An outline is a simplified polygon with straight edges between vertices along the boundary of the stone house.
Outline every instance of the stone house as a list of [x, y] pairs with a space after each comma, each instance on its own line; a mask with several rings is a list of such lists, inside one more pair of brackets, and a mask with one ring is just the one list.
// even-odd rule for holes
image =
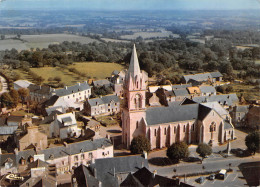
[[248, 113], [246, 115], [245, 123], [247, 127], [258, 130], [260, 129], [260, 106], [257, 106], [255, 105], [250, 107]]
[[216, 95], [216, 89], [212, 86], [203, 85], [199, 87], [201, 94], [201, 96], [207, 96]]
[[[197, 103], [182, 105], [174, 103], [170, 104], [168, 107], [150, 107], [146, 108], [145, 99], [148, 76], [143, 70], [141, 73], [135, 47], [134, 46], [130, 63], [124, 85], [125, 97], [127, 104], [122, 111], [122, 139], [124, 146], [125, 144], [128, 149], [133, 138], [139, 135], [145, 136], [149, 139], [152, 149], [165, 147], [170, 145], [175, 142], [179, 142], [184, 141], [189, 144], [194, 143], [209, 143], [214, 146], [235, 138], [234, 129], [228, 112], [217, 102], [197, 104]], [[177, 89], [173, 91], [176, 96], [180, 95], [184, 97], [190, 94], [185, 89]], [[185, 93], [183, 94], [177, 94], [179, 90]]]
[[81, 129], [77, 127], [77, 123], [74, 111], [73, 113], [57, 114], [54, 117], [56, 118], [50, 124], [49, 135], [47, 136], [52, 137], [58, 137], [62, 139], [68, 138], [71, 137], [79, 137], [81, 134]]
[[18, 80], [14, 82], [13, 85], [15, 90], [19, 90], [21, 88], [28, 88], [30, 84], [34, 84], [26, 80]]
[[249, 106], [247, 105], [237, 105], [235, 106], [234, 106], [232, 110], [231, 109], [230, 114], [232, 118], [232, 123], [233, 123], [235, 127], [240, 127], [245, 125], [246, 116], [249, 110]]
[[110, 78], [109, 79], [112, 84], [113, 89], [115, 93], [115, 95], [119, 96], [119, 97], [123, 96], [123, 83], [125, 79], [126, 70], [119, 71], [115, 70], [112, 73]]
[[38, 126], [27, 127], [27, 134], [21, 137], [19, 137], [17, 138], [18, 142], [17, 142], [19, 150], [24, 150], [32, 148], [34, 148], [37, 150], [42, 150], [47, 148], [48, 144], [47, 139], [47, 135], [43, 133], [39, 132], [38, 127]]
[[207, 72], [205, 73], [201, 73], [195, 74], [185, 75], [181, 78], [181, 82], [185, 84], [190, 83], [199, 82], [197, 83], [202, 83], [206, 82], [211, 83], [209, 82], [214, 83], [217, 81], [222, 81], [223, 77], [223, 75], [219, 72]]
[[102, 139], [88, 140], [69, 144], [61, 145], [54, 147], [36, 151], [35, 149], [30, 149], [21, 151], [15, 150], [15, 153], [7, 154], [0, 154], [0, 175], [8, 174], [6, 173], [10, 172], [15, 173], [23, 171], [27, 168], [29, 164], [37, 160], [39, 156], [43, 157], [43, 161], [47, 162], [48, 164], [53, 165], [56, 172], [54, 173], [61, 174], [66, 173], [72, 170], [73, 167], [77, 167], [81, 164], [88, 165], [96, 159], [100, 158], [104, 158], [113, 157], [113, 145], [111, 141], [105, 138], [100, 138]]
[[106, 115], [118, 113], [120, 112], [120, 100], [119, 96], [113, 95], [109, 95], [98, 98], [90, 99], [88, 99], [85, 103], [84, 107], [84, 111], [87, 115], [91, 116], [102, 115]]
[[31, 84], [28, 86], [29, 92], [29, 96], [27, 97], [28, 101], [30, 101], [39, 102], [47, 100], [53, 95], [51, 93], [53, 90], [54, 89], [48, 86], [42, 86]]

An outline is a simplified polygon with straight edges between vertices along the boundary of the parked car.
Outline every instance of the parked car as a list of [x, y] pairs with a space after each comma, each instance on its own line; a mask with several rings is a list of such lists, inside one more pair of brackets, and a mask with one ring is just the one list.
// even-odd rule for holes
[[205, 177], [198, 177], [200, 178], [196, 179], [196, 182], [201, 184], [202, 183], [205, 181]]
[[218, 179], [220, 179], [224, 180], [226, 178], [227, 174], [227, 170], [223, 169], [219, 171], [218, 175]]
[[214, 180], [215, 178], [215, 174], [212, 174], [209, 176], [209, 180]]

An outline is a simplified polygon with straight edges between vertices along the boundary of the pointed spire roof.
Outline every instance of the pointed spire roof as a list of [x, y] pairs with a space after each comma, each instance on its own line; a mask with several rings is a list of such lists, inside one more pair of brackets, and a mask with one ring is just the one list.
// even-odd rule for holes
[[128, 71], [128, 75], [130, 76], [131, 74], [133, 78], [140, 74], [140, 68], [138, 59], [136, 49], [135, 44], [134, 44], [131, 57], [130, 63]]

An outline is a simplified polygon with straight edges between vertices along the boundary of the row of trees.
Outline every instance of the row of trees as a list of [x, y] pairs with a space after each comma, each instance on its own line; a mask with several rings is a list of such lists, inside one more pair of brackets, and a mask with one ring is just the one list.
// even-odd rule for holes
[[[166, 154], [168, 158], [176, 162], [177, 163], [181, 160], [187, 158], [188, 158], [189, 154], [188, 145], [184, 142], [177, 142], [168, 147]], [[144, 151], [149, 152], [151, 148], [151, 145], [149, 141], [146, 137], [142, 136], [138, 136], [134, 138], [133, 139], [131, 143], [130, 148], [131, 153], [136, 154], [142, 154]], [[250, 133], [246, 136], [245, 141], [245, 143], [249, 151], [254, 154], [258, 151], [260, 151], [260, 131], [257, 131]], [[207, 144], [203, 143], [200, 143], [197, 148], [196, 151], [202, 159], [202, 161], [207, 156], [212, 154], [212, 147]]]
[[25, 101], [27, 96], [29, 96], [29, 90], [25, 88], [20, 88], [18, 91], [13, 89], [10, 90], [10, 92], [6, 92], [1, 95], [0, 99], [1, 103], [1, 107], [3, 108], [5, 107], [9, 108], [13, 108], [17, 107], [18, 104], [21, 100], [23, 105]]

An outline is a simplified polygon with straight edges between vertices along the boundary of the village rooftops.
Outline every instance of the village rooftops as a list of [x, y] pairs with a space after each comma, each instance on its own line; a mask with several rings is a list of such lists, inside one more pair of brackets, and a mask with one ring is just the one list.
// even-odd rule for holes
[[173, 91], [176, 97], [177, 96], [188, 96], [189, 94], [189, 93], [186, 88], [182, 88], [184, 89], [179, 89], [173, 90]]
[[90, 90], [90, 87], [87, 82], [82, 82], [84, 83], [78, 83], [75, 85], [67, 87], [67, 85], [65, 88], [61, 89], [57, 89], [52, 92], [54, 94], [61, 97], [64, 96], [65, 96], [75, 93], [88, 90], [89, 88]]
[[90, 99], [87, 101], [90, 105], [91, 106], [96, 106], [104, 104], [108, 104], [112, 102], [112, 101], [116, 103], [120, 102], [120, 98], [118, 96], [114, 95], [109, 95], [105, 96], [101, 97], [103, 98], [98, 98]]
[[112, 83], [108, 80], [106, 79], [102, 79], [104, 80], [99, 80], [93, 81], [93, 85], [96, 87], [100, 87], [103, 86], [107, 87], [111, 86]]
[[184, 89], [190, 87], [192, 87], [192, 84], [175, 84], [177, 85], [172, 85], [172, 88], [173, 90], [178, 89]]
[[232, 106], [238, 102], [239, 100], [236, 94], [234, 93], [232, 94], [226, 94], [218, 95], [204, 96], [194, 97], [192, 100], [198, 103], [212, 102], [216, 101], [221, 104], [223, 105]]
[[202, 94], [203, 93], [216, 93], [216, 89], [212, 86], [200, 86], [199, 88]]

